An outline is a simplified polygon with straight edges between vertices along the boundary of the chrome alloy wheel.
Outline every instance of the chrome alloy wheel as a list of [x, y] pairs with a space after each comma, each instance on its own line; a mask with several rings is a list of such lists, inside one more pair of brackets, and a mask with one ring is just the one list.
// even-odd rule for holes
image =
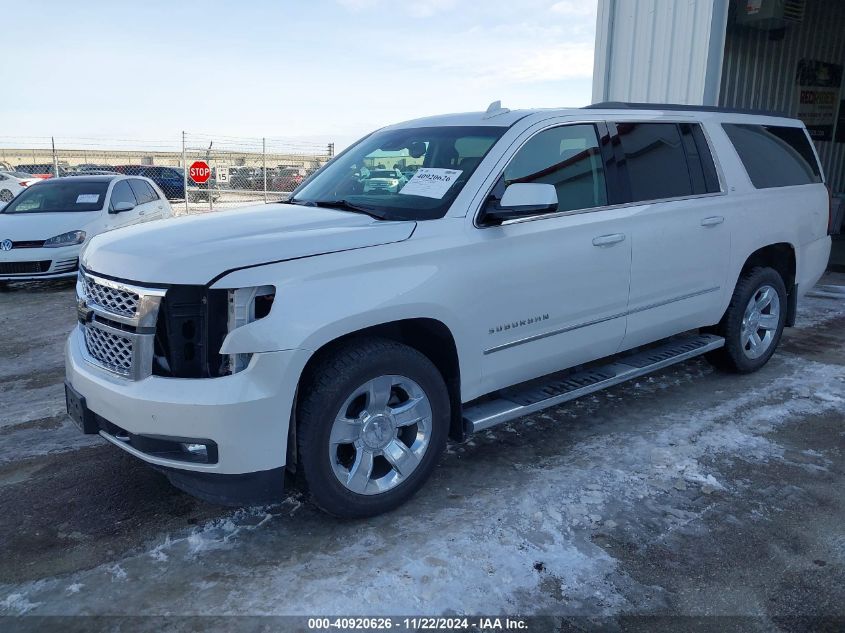
[[751, 297], [743, 315], [740, 336], [740, 342], [745, 355], [751, 359], [757, 359], [768, 351], [776, 335], [780, 319], [780, 300], [777, 292], [771, 285], [763, 285]]
[[346, 488], [354, 493], [368, 495], [383, 493], [396, 487], [416, 469], [430, 445], [432, 433], [432, 409], [427, 395], [415, 381], [400, 375], [385, 375], [370, 380], [354, 390], [337, 413], [330, 433], [329, 454], [334, 475]]

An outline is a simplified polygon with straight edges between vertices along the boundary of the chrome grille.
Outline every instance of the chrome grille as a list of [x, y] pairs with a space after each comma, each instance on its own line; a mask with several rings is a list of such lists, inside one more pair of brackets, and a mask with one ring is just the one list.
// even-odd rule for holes
[[95, 327], [88, 326], [84, 328], [84, 335], [87, 349], [90, 355], [108, 369], [116, 373], [126, 376], [132, 374], [133, 360], [133, 344], [131, 339], [108, 332]]
[[81, 269], [78, 277], [77, 290], [78, 312], [88, 362], [132, 380], [140, 380], [151, 375], [156, 321], [161, 300], [166, 290], [143, 287], [107, 279]]
[[139, 294], [126, 290], [104, 285], [97, 283], [91, 276], [83, 275], [84, 291], [90, 302], [104, 308], [108, 311], [126, 317], [135, 317], [140, 299]]

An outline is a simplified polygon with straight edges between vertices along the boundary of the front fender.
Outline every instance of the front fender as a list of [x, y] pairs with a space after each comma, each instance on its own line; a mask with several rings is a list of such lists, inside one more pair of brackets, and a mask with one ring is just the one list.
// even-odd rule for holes
[[271, 284], [276, 287], [276, 296], [270, 313], [262, 319], [232, 331], [223, 342], [221, 354], [269, 352], [296, 349], [314, 351], [339, 338], [371, 327], [408, 319], [426, 318], [439, 321], [449, 329], [455, 341], [462, 374], [477, 375], [480, 370], [479, 362], [466, 346], [466, 326], [449, 306], [460, 305], [459, 298], [452, 296], [458, 286], [450, 283], [450, 276], [435, 258], [406, 255], [384, 258], [394, 247], [382, 246], [370, 253], [338, 253], [233, 272], [216, 283], [214, 288], [231, 288]]

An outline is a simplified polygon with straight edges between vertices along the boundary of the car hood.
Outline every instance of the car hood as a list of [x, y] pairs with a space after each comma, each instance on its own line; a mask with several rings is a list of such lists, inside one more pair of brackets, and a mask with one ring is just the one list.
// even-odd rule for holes
[[323, 208], [283, 204], [267, 204], [193, 216], [186, 216], [127, 227], [96, 236], [82, 253], [82, 264], [87, 270], [122, 279], [151, 284], [205, 284], [223, 273], [238, 268], [401, 241], [410, 237], [416, 225], [413, 221], [380, 221], [364, 215]]
[[61, 234], [76, 230], [85, 230], [87, 225], [96, 220], [101, 212], [90, 211], [88, 212], [25, 213], [0, 214], [0, 241], [7, 239], [15, 241], [45, 240]]

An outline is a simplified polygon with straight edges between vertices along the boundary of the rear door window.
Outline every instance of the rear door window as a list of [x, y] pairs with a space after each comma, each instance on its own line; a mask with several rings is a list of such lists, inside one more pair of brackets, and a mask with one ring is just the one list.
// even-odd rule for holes
[[[617, 122], [616, 125], [630, 181], [633, 202], [688, 196], [697, 192], [688, 168], [686, 154], [678, 125], [674, 123], [645, 123]], [[700, 175], [701, 181], [699, 187], [703, 186], [703, 175]]]
[[158, 195], [147, 182], [139, 179], [131, 179], [128, 181], [138, 203], [139, 204], [144, 204], [158, 199]]
[[736, 150], [754, 186], [758, 189], [799, 185], [822, 182], [820, 169], [809, 140], [803, 128], [797, 127], [754, 125], [747, 124], [723, 124], [724, 129]]

